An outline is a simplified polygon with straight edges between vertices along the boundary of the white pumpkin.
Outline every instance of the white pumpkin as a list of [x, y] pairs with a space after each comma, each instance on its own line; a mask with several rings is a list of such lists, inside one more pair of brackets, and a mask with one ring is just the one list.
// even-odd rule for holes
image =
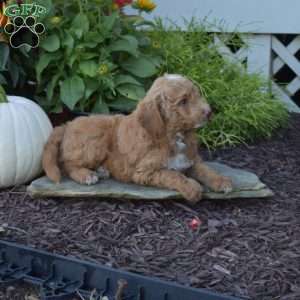
[[7, 96], [8, 103], [0, 103], [0, 188], [8, 187], [25, 183], [31, 180], [40, 174], [42, 170], [41, 161], [43, 148], [53, 128], [46, 114], [37, 104], [32, 101], [22, 97], [12, 96]]

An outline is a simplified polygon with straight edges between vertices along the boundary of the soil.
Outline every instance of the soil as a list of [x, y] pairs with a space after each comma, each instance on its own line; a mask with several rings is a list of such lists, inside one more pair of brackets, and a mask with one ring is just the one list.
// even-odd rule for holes
[[[257, 173], [266, 184], [275, 192], [275, 196], [269, 199], [248, 199], [203, 201], [192, 207], [181, 201], [150, 202], [113, 200], [101, 201], [94, 199], [85, 200], [51, 199], [31, 199], [20, 187], [0, 192], [0, 211], [1, 239], [25, 244], [30, 246], [60, 254], [83, 259], [146, 275], [155, 276], [168, 280], [195, 287], [204, 288], [245, 299], [266, 300], [300, 300], [300, 124], [300, 115], [292, 115], [288, 128], [279, 131], [272, 139], [259, 141], [251, 145], [203, 153], [205, 158], [219, 161]], [[192, 228], [188, 225], [193, 218], [200, 219], [200, 225]]]

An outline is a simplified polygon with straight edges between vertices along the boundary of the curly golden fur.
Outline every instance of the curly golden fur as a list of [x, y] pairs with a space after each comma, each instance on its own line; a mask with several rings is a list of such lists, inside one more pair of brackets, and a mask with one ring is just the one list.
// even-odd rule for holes
[[43, 167], [48, 177], [55, 182], [59, 182], [61, 178], [61, 172], [81, 184], [94, 184], [101, 178], [111, 176], [117, 180], [145, 185], [174, 189], [181, 193], [185, 199], [191, 202], [196, 202], [201, 199], [202, 189], [201, 182], [213, 190], [227, 192], [232, 189], [231, 181], [208, 168], [202, 161], [198, 154], [198, 147], [195, 129], [204, 126], [211, 114], [211, 109], [195, 85], [183, 76], [168, 74], [157, 79], [152, 86], [145, 97], [139, 104], [134, 112], [127, 116], [120, 115], [106, 116], [102, 115], [78, 118], [60, 127], [55, 128], [45, 147], [43, 155]]

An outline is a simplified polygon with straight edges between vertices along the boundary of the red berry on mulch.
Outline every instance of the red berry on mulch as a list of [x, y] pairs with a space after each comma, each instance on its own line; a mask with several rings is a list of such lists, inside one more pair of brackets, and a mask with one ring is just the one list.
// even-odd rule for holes
[[197, 230], [201, 225], [202, 223], [200, 219], [198, 218], [193, 218], [189, 223], [189, 227], [193, 230]]

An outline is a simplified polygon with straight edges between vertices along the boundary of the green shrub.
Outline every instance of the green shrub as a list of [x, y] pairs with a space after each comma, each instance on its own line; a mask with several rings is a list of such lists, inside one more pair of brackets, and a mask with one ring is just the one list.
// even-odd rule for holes
[[[161, 72], [176, 73], [182, 74], [193, 80], [201, 89], [214, 111], [214, 119], [203, 129], [199, 130], [199, 137], [203, 144], [212, 148], [237, 144], [253, 140], [260, 137], [270, 137], [275, 129], [283, 125], [287, 121], [288, 115], [284, 105], [267, 92], [269, 84], [258, 75], [248, 75], [244, 69], [223, 59], [218, 53], [217, 49], [212, 43], [213, 36], [208, 33], [208, 28], [193, 21], [188, 25], [188, 30], [184, 31], [174, 25], [167, 28], [158, 20], [156, 30], [149, 33], [154, 43], [160, 46], [164, 61]], [[231, 42], [240, 43], [239, 39], [235, 37]]]
[[51, 13], [46, 20], [47, 36], [41, 41], [39, 58], [36, 64], [37, 81], [39, 86], [38, 91], [40, 102], [47, 111], [59, 112], [64, 104], [72, 110], [103, 113], [107, 113], [111, 109], [118, 109], [124, 111], [128, 111], [134, 108], [138, 100], [145, 96], [145, 89], [153, 75], [157, 74], [160, 61], [159, 57], [149, 50], [152, 46], [150, 41], [137, 27], [147, 23], [140, 17], [127, 17], [119, 10], [112, 10], [112, 0], [68, 1], [54, 0]]
[[28, 60], [29, 56], [30, 49], [23, 47], [16, 49], [10, 47], [7, 41], [0, 41], [0, 84], [5, 85], [7, 89], [13, 89], [17, 87], [22, 87], [27, 79], [27, 75], [25, 70], [26, 68], [26, 61]]

